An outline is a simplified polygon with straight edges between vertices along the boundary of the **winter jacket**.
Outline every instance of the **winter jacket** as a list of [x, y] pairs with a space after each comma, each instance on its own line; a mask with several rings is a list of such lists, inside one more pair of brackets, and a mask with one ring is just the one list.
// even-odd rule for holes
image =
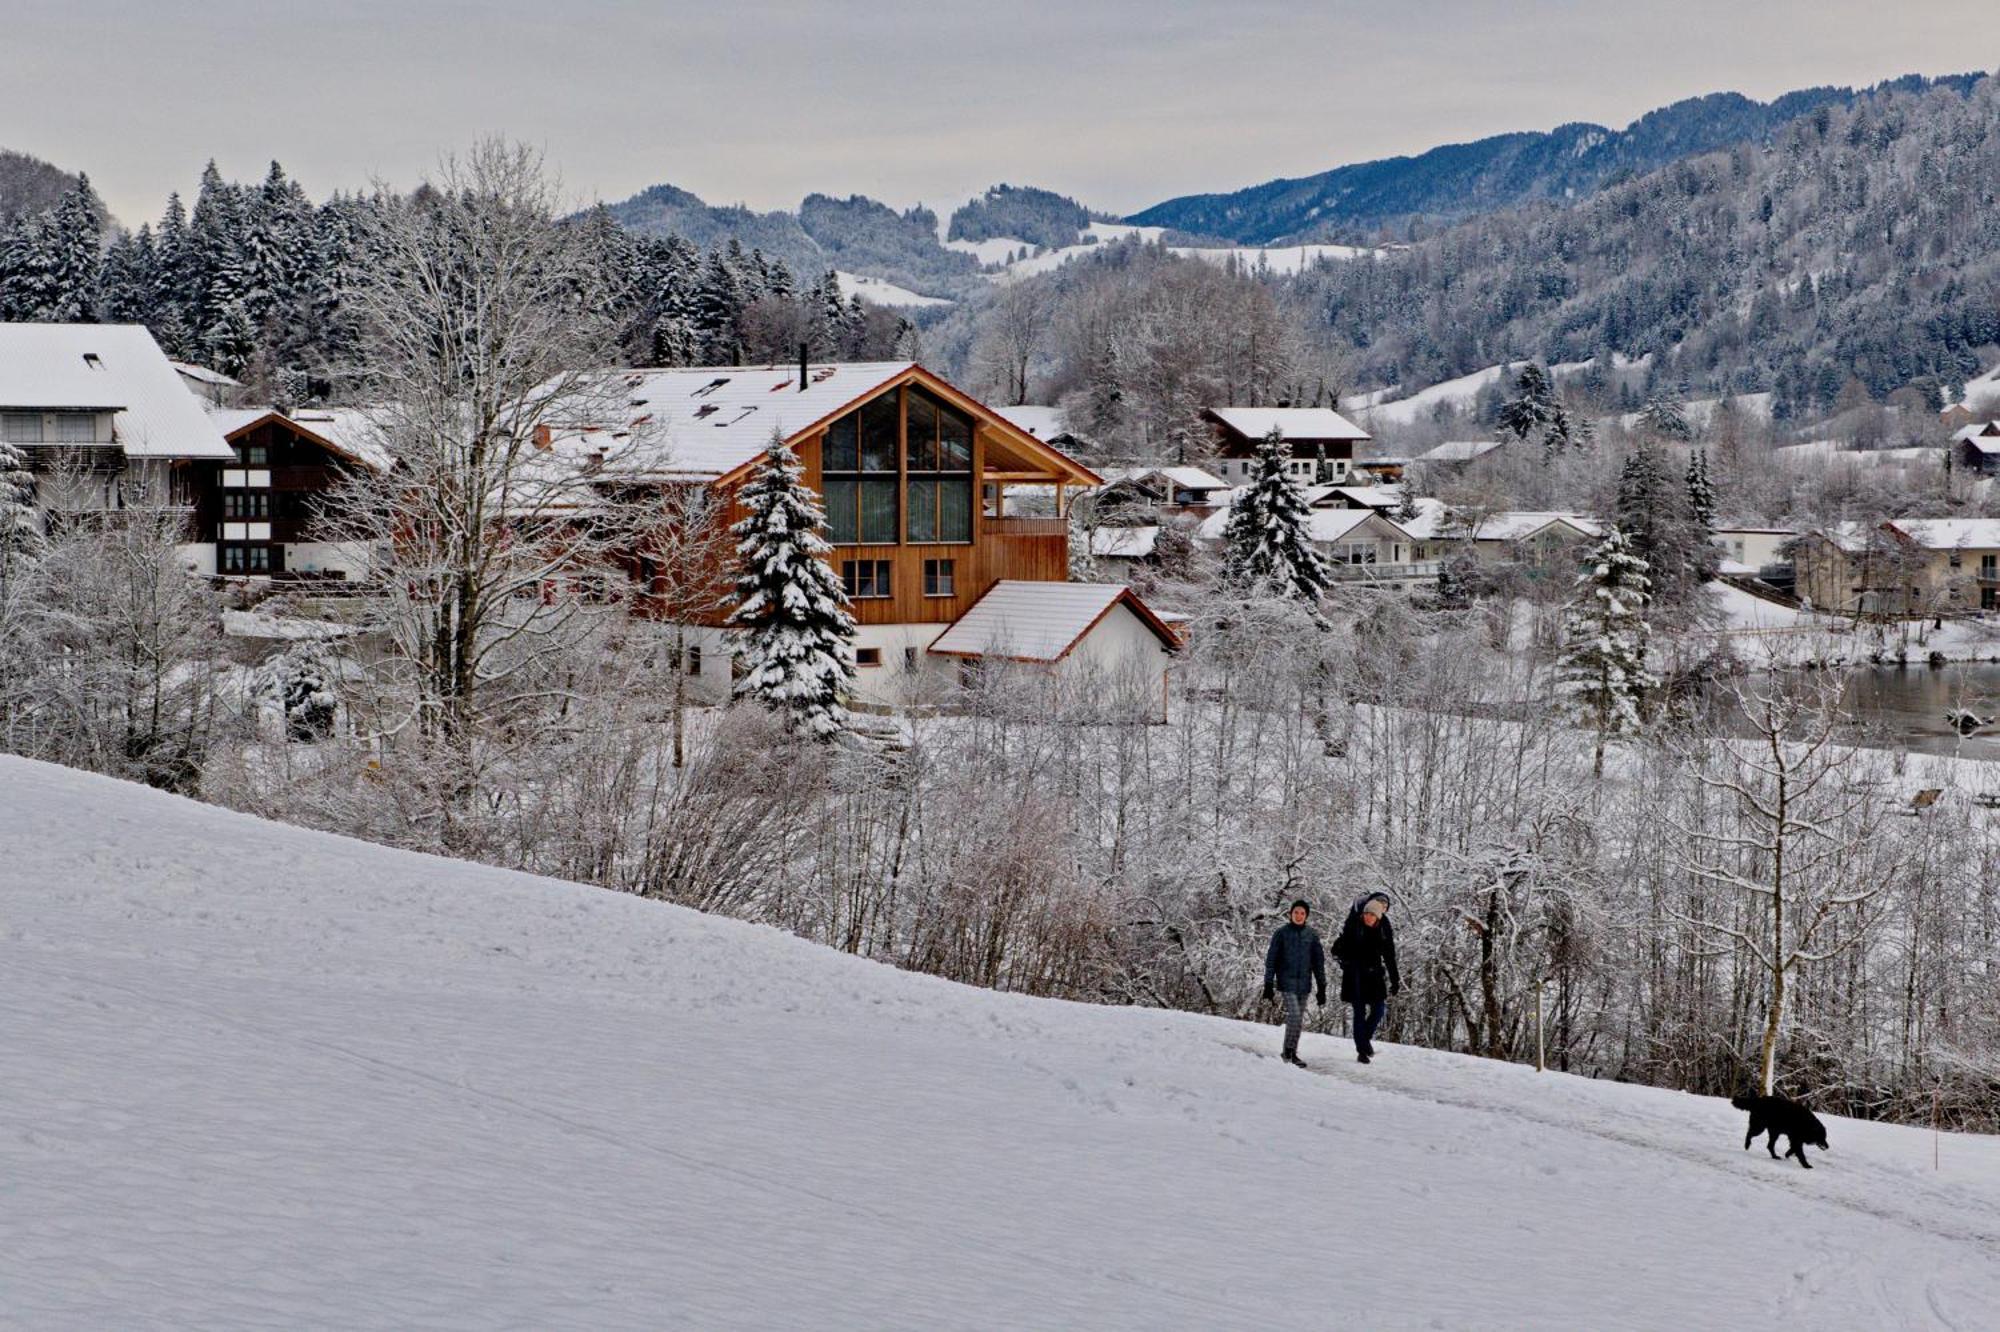
[[1304, 996], [1316, 988], [1323, 1001], [1326, 988], [1325, 955], [1319, 934], [1309, 926], [1287, 922], [1274, 932], [1267, 950], [1264, 985], [1266, 989], [1276, 988], [1285, 992]]
[[1391, 920], [1384, 914], [1372, 928], [1363, 923], [1358, 907], [1350, 912], [1332, 949], [1343, 971], [1339, 998], [1347, 1004], [1385, 1001], [1390, 990], [1401, 988]]

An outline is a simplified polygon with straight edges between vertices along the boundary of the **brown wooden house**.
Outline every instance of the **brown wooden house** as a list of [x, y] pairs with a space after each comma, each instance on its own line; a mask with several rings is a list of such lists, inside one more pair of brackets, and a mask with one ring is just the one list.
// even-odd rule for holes
[[321, 513], [322, 502], [352, 469], [382, 465], [376, 451], [354, 441], [354, 423], [333, 412], [285, 414], [273, 409], [253, 408], [212, 412], [235, 456], [231, 461], [190, 464], [194, 512], [195, 558], [199, 572], [226, 577], [265, 577], [336, 581], [359, 579], [367, 572], [367, 552], [331, 538]]
[[[1074, 491], [1102, 484], [1094, 472], [912, 361], [616, 372], [623, 422], [580, 425], [572, 437], [549, 447], [582, 449], [622, 484], [703, 485], [716, 495], [721, 523], [743, 517], [735, 495], [754, 473], [774, 435], [786, 439], [801, 460], [807, 484], [823, 498], [833, 562], [852, 602], [863, 694], [889, 700], [905, 694], [929, 669], [946, 664], [932, 645], [1002, 583], [1009, 584], [1009, 613], [1023, 636], [1037, 633], [1037, 605], [1054, 619], [1069, 614], [1068, 601], [1053, 592], [1068, 581], [1068, 501]], [[1054, 496], [1055, 517], [1010, 512], [1010, 497], [1024, 488]], [[696, 673], [727, 682], [727, 644], [714, 632]], [[642, 603], [658, 586], [644, 552], [634, 561]], [[1153, 641], [1152, 668], [1161, 672], [1174, 635], [1162, 628]], [[1159, 621], [1120, 602], [1110, 618], [1136, 615], [1151, 630]], [[713, 601], [715, 610], [698, 618], [716, 632], [728, 608]], [[993, 656], [1009, 656], [996, 641]]]

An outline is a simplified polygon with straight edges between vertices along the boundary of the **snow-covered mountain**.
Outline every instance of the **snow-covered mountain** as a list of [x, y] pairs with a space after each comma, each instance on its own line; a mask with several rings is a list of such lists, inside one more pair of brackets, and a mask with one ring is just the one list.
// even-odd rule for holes
[[1832, 1148], [1810, 1173], [1741, 1148], [1742, 1118], [1721, 1102], [1395, 1046], [1361, 1069], [1333, 1037], [1308, 1037], [1309, 1074], [1278, 1063], [1274, 1030], [1183, 1014], [1077, 1005], [983, 992], [881, 967], [771, 931], [613, 894], [276, 825], [99, 777], [9, 758], [0, 773], [0, 1323], [41, 1328], [162, 1326], [923, 1327], [1619, 1326], [1980, 1327], [2000, 1303], [2000, 1141], [1832, 1120]]

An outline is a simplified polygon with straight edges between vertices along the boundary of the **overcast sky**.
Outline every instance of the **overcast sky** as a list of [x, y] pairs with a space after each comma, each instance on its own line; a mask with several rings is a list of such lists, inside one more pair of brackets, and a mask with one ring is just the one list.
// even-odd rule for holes
[[379, 177], [407, 186], [446, 150], [495, 131], [542, 146], [578, 200], [622, 198], [652, 183], [674, 182], [712, 201], [791, 208], [810, 190], [948, 208], [994, 181], [1052, 186], [1100, 209], [1128, 212], [1180, 193], [1221, 190], [1508, 130], [1586, 119], [1617, 126], [1677, 98], [1725, 89], [1765, 97], [1797, 87], [1980, 68], [1993, 59], [1990, 0], [1346, 0], [1342, 3], [1260, 0], [839, 0], [651, 0], [0, 0], [0, 144], [88, 172], [113, 211], [132, 224], [155, 216], [172, 188], [188, 195], [209, 156], [232, 178], [257, 178], [274, 156], [317, 197]]

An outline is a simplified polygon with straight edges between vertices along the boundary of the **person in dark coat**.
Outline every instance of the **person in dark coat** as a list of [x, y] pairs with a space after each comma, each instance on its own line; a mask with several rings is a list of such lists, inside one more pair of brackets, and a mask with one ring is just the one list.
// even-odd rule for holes
[[1401, 990], [1392, 925], [1388, 917], [1389, 903], [1387, 894], [1375, 893], [1355, 902], [1332, 949], [1342, 971], [1340, 999], [1353, 1007], [1353, 1034], [1359, 1063], [1370, 1063], [1374, 1053], [1372, 1038], [1386, 1013], [1386, 1000]]
[[1264, 981], [1264, 998], [1269, 1001], [1282, 994], [1285, 1016], [1284, 1061], [1305, 1068], [1297, 1053], [1307, 995], [1316, 991], [1318, 1004], [1324, 1006], [1326, 999], [1325, 954], [1319, 935], [1306, 924], [1311, 909], [1305, 900], [1297, 900], [1288, 911], [1289, 922], [1275, 930], [1267, 950]]

